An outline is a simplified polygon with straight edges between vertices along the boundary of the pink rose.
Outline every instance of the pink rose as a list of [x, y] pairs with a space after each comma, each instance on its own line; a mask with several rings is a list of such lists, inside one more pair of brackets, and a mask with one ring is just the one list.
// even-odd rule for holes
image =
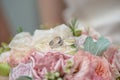
[[62, 74], [64, 74], [64, 70], [63, 69], [65, 65], [66, 61], [67, 60], [71, 57], [68, 55], [63, 54], [58, 52], [49, 52], [45, 54], [35, 53], [34, 56], [33, 54], [31, 58], [33, 62], [34, 73], [33, 71], [34, 75], [34, 77], [40, 79], [44, 79], [46, 73], [52, 71], [57, 71], [61, 73]]
[[12, 49], [10, 52], [10, 56], [8, 62], [9, 63], [11, 67], [15, 67], [16, 66], [20, 63], [27, 63], [31, 55], [35, 50], [33, 49], [27, 51], [21, 50]]
[[115, 53], [112, 64], [113, 65], [117, 68], [118, 71], [120, 71], [120, 51], [119, 49], [117, 53]]
[[10, 57], [8, 61], [9, 63], [12, 67], [16, 66], [20, 63], [23, 62], [21, 63], [25, 63], [28, 58], [29, 58], [30, 54], [34, 52], [35, 50], [32, 44], [32, 37], [29, 33], [25, 32], [20, 32], [22, 33], [16, 34], [16, 35], [12, 40], [9, 45], [10, 49], [11, 47], [10, 53]]
[[113, 46], [111, 46], [104, 52], [102, 56], [103, 56], [107, 59], [110, 64], [111, 64], [113, 63], [113, 59], [115, 54], [118, 53], [118, 48], [112, 45]]
[[112, 74], [110, 70], [110, 66], [108, 62], [105, 58], [92, 55], [90, 53], [83, 51], [79, 51], [76, 55], [75, 53], [74, 60], [74, 65], [72, 69], [71, 68], [71, 73], [68, 75], [66, 75], [66, 80], [113, 80], [113, 78]]
[[106, 58], [113, 68], [116, 68], [119, 72], [120, 70], [120, 51], [117, 47], [113, 46], [111, 46], [104, 52], [103, 56]]

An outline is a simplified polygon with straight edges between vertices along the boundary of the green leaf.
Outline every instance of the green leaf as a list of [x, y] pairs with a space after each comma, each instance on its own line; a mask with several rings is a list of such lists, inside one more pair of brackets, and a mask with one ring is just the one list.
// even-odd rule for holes
[[77, 19], [73, 19], [71, 22], [71, 25], [75, 27], [77, 23]]
[[116, 80], [120, 80], [120, 76], [116, 78]]
[[84, 43], [84, 50], [85, 50], [95, 55], [100, 55], [109, 47], [110, 43], [111, 42], [107, 39], [103, 37], [101, 37], [96, 41], [97, 42], [93, 41], [92, 37], [87, 37]]
[[17, 33], [23, 32], [23, 29], [20, 25], [17, 30]]
[[68, 25], [71, 30], [73, 34], [73, 36], [80, 36], [81, 34], [81, 30], [77, 29], [78, 28], [78, 24], [77, 19], [75, 19], [71, 20], [71, 23], [69, 24]]
[[81, 35], [82, 31], [78, 29], [76, 30], [75, 31], [75, 36], [79, 37]]
[[60, 73], [58, 72], [48, 72], [45, 77], [45, 80], [60, 80], [61, 78]]
[[7, 43], [3, 42], [1, 44], [0, 50], [0, 54], [7, 51], [10, 51], [10, 49]]
[[27, 76], [20, 76], [20, 77], [15, 80], [33, 80], [31, 77]]
[[2, 42], [1, 45], [3, 48], [7, 48], [8, 46], [8, 44], [4, 42]]
[[10, 70], [10, 66], [6, 63], [0, 63], [0, 75], [3, 76], [9, 76]]
[[68, 60], [66, 63], [64, 70], [66, 74], [67, 72], [67, 74], [71, 72], [71, 68], [72, 68], [74, 64], [72, 60]]
[[77, 45], [73, 44], [69, 46], [71, 46], [71, 48], [76, 48], [76, 46]]
[[4, 48], [2, 47], [0, 47], [0, 54], [4, 52]]

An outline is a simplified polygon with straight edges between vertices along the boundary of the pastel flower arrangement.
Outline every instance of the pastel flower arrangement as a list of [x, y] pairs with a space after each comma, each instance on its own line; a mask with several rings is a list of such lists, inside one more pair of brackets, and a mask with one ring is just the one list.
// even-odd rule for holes
[[4, 44], [3, 45], [5, 49], [5, 51], [1, 51], [0, 60], [0, 75], [3, 76], [9, 76], [9, 80], [120, 80], [120, 50], [117, 46], [113, 45], [111, 41], [107, 38], [104, 37], [97, 32], [93, 29], [79, 26], [79, 23], [75, 20], [74, 20], [68, 25], [63, 24], [58, 26], [54, 28], [47, 30], [35, 30], [34, 34], [30, 36], [30, 33], [26, 32], [21, 32], [15, 35], [15, 36], [9, 44], [8, 46]]

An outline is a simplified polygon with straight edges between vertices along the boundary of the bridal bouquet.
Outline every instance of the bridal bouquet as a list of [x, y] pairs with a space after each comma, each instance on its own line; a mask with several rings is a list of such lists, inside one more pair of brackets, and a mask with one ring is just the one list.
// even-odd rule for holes
[[79, 23], [75, 20], [74, 20], [68, 25], [63, 24], [58, 26], [54, 28], [47, 30], [35, 30], [34, 34], [30, 36], [30, 33], [26, 32], [21, 32], [15, 35], [15, 36], [9, 44], [8, 47], [5, 43], [1, 43], [3, 47], [0, 48], [1, 53], [0, 58], [0, 75], [3, 76], [9, 76], [9, 80], [120, 80], [120, 50], [117, 46], [113, 45], [111, 40], [101, 35], [91, 28], [83, 27], [79, 26]]

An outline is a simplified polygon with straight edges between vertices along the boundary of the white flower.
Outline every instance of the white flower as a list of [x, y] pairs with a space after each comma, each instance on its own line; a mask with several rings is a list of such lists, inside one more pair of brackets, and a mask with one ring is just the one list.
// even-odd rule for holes
[[29, 33], [25, 32], [20, 32], [22, 33], [17, 34], [10, 43], [9, 46], [11, 48], [9, 60], [8, 61], [11, 66], [15, 66], [21, 62], [23, 62], [27, 59], [25, 58], [28, 58], [30, 54], [34, 51], [32, 44], [32, 37]]
[[54, 39], [54, 38], [58, 36], [62, 38], [62, 40], [66, 39], [72, 36], [72, 32], [71, 32], [70, 28], [63, 24], [61, 25], [60, 25], [56, 27], [49, 30], [37, 30], [34, 32], [33, 39], [33, 46], [39, 51], [46, 52], [51, 50], [50, 45], [49, 47], [49, 42]]
[[21, 76], [28, 76], [32, 77], [32, 68], [31, 63], [26, 64], [20, 63], [18, 66], [12, 69], [9, 77], [9, 80], [15, 80]]
[[33, 43], [36, 43], [34, 44], [39, 43], [46, 43], [47, 41], [47, 43], [51, 41], [51, 40], [57, 36], [59, 36], [63, 39], [67, 38], [73, 35], [72, 34], [72, 33], [70, 29], [68, 29], [70, 28], [63, 24], [61, 25], [60, 25], [56, 27], [49, 30], [37, 30], [34, 32], [33, 39]]
[[8, 58], [9, 59], [10, 54], [9, 50], [8, 52], [5, 52], [0, 55], [0, 63], [7, 62]]
[[20, 32], [22, 33], [17, 34], [12, 40], [9, 45], [9, 46], [11, 49], [24, 50], [29, 49], [30, 45], [31, 47], [32, 37], [29, 33], [25, 32]]

